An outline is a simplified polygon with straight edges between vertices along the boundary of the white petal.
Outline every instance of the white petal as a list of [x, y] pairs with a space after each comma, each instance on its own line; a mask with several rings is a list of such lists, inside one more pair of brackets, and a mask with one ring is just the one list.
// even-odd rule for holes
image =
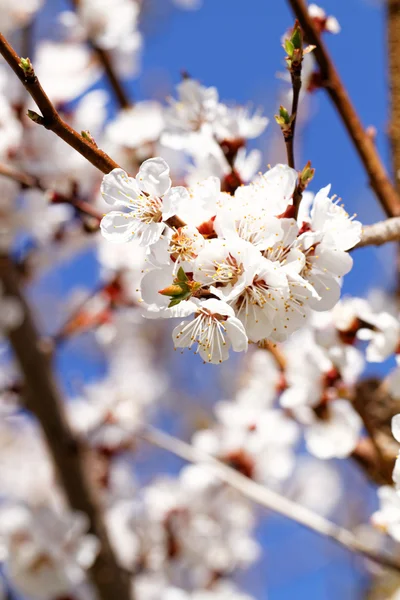
[[395, 439], [400, 443], [400, 414], [397, 415], [392, 418], [392, 433]]
[[159, 294], [159, 291], [172, 284], [173, 280], [173, 265], [169, 265], [162, 269], [153, 269], [144, 275], [141, 281], [141, 291], [142, 299], [148, 304], [156, 304], [162, 307], [168, 306], [170, 299], [167, 297]]
[[291, 200], [297, 182], [298, 176], [298, 172], [284, 164], [278, 164], [263, 175], [263, 181], [262, 185], [265, 189], [266, 198], [274, 203], [276, 207], [276, 214], [280, 214], [284, 212]]
[[336, 276], [343, 276], [351, 270], [353, 263], [352, 257], [346, 252], [332, 248], [323, 247], [323, 244], [315, 249], [318, 257], [315, 259], [315, 263], [318, 268], [325, 271], [326, 270]]
[[237, 352], [247, 351], [248, 345], [248, 340], [245, 329], [243, 325], [240, 320], [234, 317], [226, 319], [225, 326], [226, 330], [229, 337], [232, 345], [232, 349]]
[[176, 215], [179, 211], [180, 207], [183, 202], [189, 201], [189, 194], [186, 188], [181, 186], [171, 188], [164, 196], [163, 199], [162, 215], [163, 213], [163, 220], [165, 220], [172, 216]]
[[335, 280], [333, 276], [326, 274], [320, 274], [316, 275], [312, 274], [308, 279], [322, 299], [318, 300], [312, 297], [309, 301], [310, 307], [318, 311], [330, 310], [337, 303], [340, 298], [341, 290], [339, 283]]
[[235, 315], [233, 308], [223, 301], [212, 298], [201, 302], [201, 307], [209, 311], [214, 314], [219, 314], [223, 316], [234, 317]]
[[320, 190], [316, 195], [314, 199], [313, 207], [311, 211], [311, 215], [313, 228], [315, 230], [323, 229], [323, 226], [327, 217], [328, 208], [332, 203], [329, 197], [331, 186], [330, 184]]
[[136, 179], [140, 188], [141, 189], [152, 196], [161, 197], [167, 193], [171, 186], [171, 180], [169, 175], [170, 170], [163, 158], [158, 157], [156, 158], [149, 159], [142, 163], [137, 176]]
[[305, 255], [302, 251], [297, 248], [292, 248], [286, 256], [284, 261], [282, 261], [282, 268], [286, 273], [291, 274], [297, 275], [301, 272], [305, 265], [306, 261]]
[[124, 213], [116, 211], [112, 211], [105, 215], [102, 220], [100, 226], [103, 236], [109, 241], [117, 243], [127, 243], [135, 237], [135, 229], [136, 223], [129, 215], [129, 213]]
[[135, 198], [140, 195], [140, 191], [134, 178], [129, 177], [123, 169], [117, 168], [112, 171], [108, 174], [104, 176], [100, 190], [103, 197], [106, 202], [111, 205], [122, 206], [130, 206], [131, 202], [131, 198]]
[[150, 246], [160, 240], [162, 234], [165, 227], [164, 223], [151, 223], [141, 227], [142, 231], [140, 238], [140, 245], [144, 247]]
[[357, 443], [362, 427], [362, 423], [359, 416], [348, 401], [344, 400], [337, 400], [329, 406], [330, 413], [328, 421], [319, 420], [305, 430], [305, 436], [307, 447], [312, 454], [322, 459], [335, 458], [345, 458], [353, 451]]

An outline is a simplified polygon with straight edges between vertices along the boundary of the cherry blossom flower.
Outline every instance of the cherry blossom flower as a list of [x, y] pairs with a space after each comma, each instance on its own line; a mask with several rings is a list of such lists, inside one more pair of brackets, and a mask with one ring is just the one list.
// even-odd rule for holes
[[173, 330], [173, 339], [176, 348], [191, 348], [193, 344], [197, 344], [196, 354], [198, 352], [205, 362], [216, 364], [221, 363], [229, 357], [230, 346], [236, 352], [246, 351], [248, 342], [247, 336], [243, 325], [235, 316], [234, 310], [223, 301], [211, 299], [201, 302], [194, 298], [191, 302], [193, 307], [191, 312], [195, 313], [195, 317], [191, 322], [183, 321]]
[[199, 133], [204, 132], [207, 138], [211, 138], [211, 126], [217, 116], [219, 104], [218, 99], [218, 93], [215, 87], [206, 88], [194, 79], [186, 78], [177, 87], [178, 97], [178, 101], [170, 100], [170, 106], [166, 109], [165, 116], [166, 128], [162, 136], [162, 141], [165, 145], [180, 149], [190, 150], [194, 150], [199, 147]]
[[[194, 464], [181, 470], [178, 481], [170, 477], [160, 478], [143, 490], [131, 527], [140, 541], [138, 559], [143, 554], [146, 568], [158, 571], [173, 557], [173, 580], [177, 586], [181, 581], [192, 585], [195, 589], [208, 586], [212, 573], [228, 574], [237, 569], [243, 568], [255, 562], [259, 555], [259, 546], [251, 536], [254, 520], [250, 506], [237, 492], [220, 483], [208, 469]], [[226, 510], [228, 503], [231, 510]]]
[[380, 508], [371, 516], [372, 524], [380, 530], [388, 534], [399, 543], [400, 541], [400, 495], [393, 487], [387, 486], [383, 486], [378, 489], [378, 495]]
[[44, 441], [37, 426], [27, 416], [12, 414], [6, 417], [2, 415], [0, 422], [0, 484], [3, 496], [14, 502], [29, 502], [32, 506], [41, 505], [50, 501], [55, 502], [59, 501], [58, 490], [54, 484], [54, 471]]
[[129, 241], [136, 237], [140, 239], [141, 245], [151, 245], [160, 239], [165, 226], [165, 221], [176, 214], [180, 202], [185, 199], [188, 193], [186, 189], [182, 187], [171, 188], [168, 165], [160, 158], [146, 160], [142, 165], [136, 178], [131, 178], [121, 169], [115, 169], [104, 177], [101, 189], [101, 193], [108, 204], [126, 208], [128, 212], [112, 211], [104, 216], [101, 223], [101, 229], [104, 236], [110, 241], [121, 243]]
[[210, 287], [210, 291], [222, 299], [228, 301], [237, 297], [243, 290], [248, 282], [252, 281], [258, 264], [254, 262], [261, 263], [262, 257], [252, 244], [238, 238], [234, 241], [219, 239], [208, 240], [194, 262], [194, 279], [205, 285]]
[[340, 33], [341, 29], [340, 25], [337, 19], [333, 16], [327, 16], [325, 11], [320, 7], [313, 3], [308, 6], [308, 13], [312, 18], [315, 24], [321, 32], [325, 31], [334, 34]]
[[[250, 185], [240, 187], [235, 191], [235, 196], [249, 212], [253, 212], [253, 210], [257, 213], [262, 212], [268, 216], [278, 216], [283, 214], [292, 202], [292, 197], [297, 183], [298, 173], [286, 165], [279, 164], [274, 167], [262, 175], [256, 178]], [[254, 203], [255, 207], [251, 208]]]
[[398, 351], [400, 340], [400, 323], [398, 319], [385, 311], [375, 315], [373, 314], [365, 315], [365, 327], [361, 326], [357, 334], [359, 339], [369, 342], [366, 351], [366, 359], [370, 362], [381, 362]]
[[343, 399], [338, 399], [328, 403], [324, 410], [316, 413], [309, 407], [304, 406], [294, 410], [297, 419], [305, 425], [304, 433], [307, 449], [315, 456], [322, 459], [339, 458], [344, 458], [350, 455], [355, 448], [360, 437], [363, 425], [360, 417], [347, 400]]
[[214, 126], [214, 130], [217, 137], [220, 141], [237, 140], [244, 140], [256, 138], [262, 134], [268, 124], [268, 119], [262, 116], [260, 110], [251, 115], [248, 109], [244, 107], [230, 107], [220, 104], [218, 114]]
[[10, 0], [1, 0], [0, 7], [2, 18], [2, 31], [7, 34], [18, 28], [22, 27], [31, 21], [35, 14], [41, 7], [43, 3], [43, 0], [21, 0], [18, 5]]
[[83, 515], [67, 513], [59, 514], [46, 507], [32, 509], [23, 505], [3, 505], [0, 511], [0, 538], [6, 553], [6, 572], [12, 583], [21, 593], [45, 600], [49, 600], [67, 594], [84, 580], [86, 576], [85, 571], [92, 565], [98, 550], [98, 541], [94, 536], [86, 534], [88, 526], [87, 520]]
[[122, 76], [135, 76], [139, 73], [142, 44], [142, 36], [137, 27], [140, 10], [139, 3], [128, 0], [116, 0], [112, 7], [116, 10], [111, 10], [111, 6], [107, 0], [83, 0], [79, 3], [77, 14], [69, 12], [62, 14], [61, 18], [70, 31], [70, 36], [74, 39], [83, 40], [89, 37], [99, 47], [107, 51], [118, 73]]
[[116, 118], [108, 123], [105, 130], [106, 146], [110, 144], [114, 147], [122, 146], [128, 149], [135, 149], [142, 154], [149, 150], [149, 146], [159, 139], [164, 126], [164, 119], [161, 105], [154, 101], [144, 101], [136, 103], [133, 107], [122, 110], [117, 114]]
[[38, 47], [35, 62], [35, 70], [49, 96], [54, 103], [67, 102], [77, 98], [91, 87], [101, 76], [101, 69], [91, 58], [90, 49], [82, 43], [43, 40]]
[[237, 402], [219, 402], [215, 408], [218, 424], [214, 429], [201, 430], [194, 435], [192, 442], [195, 446], [225, 462], [243, 474], [264, 484], [273, 485], [285, 480], [291, 473], [295, 462], [294, 448], [298, 438], [298, 425], [280, 410], [276, 409], [267, 409], [261, 406], [247, 406], [245, 401]]

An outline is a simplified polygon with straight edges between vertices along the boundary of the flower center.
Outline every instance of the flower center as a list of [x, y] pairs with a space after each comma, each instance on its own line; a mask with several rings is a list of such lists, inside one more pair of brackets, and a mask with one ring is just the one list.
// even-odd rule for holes
[[225, 261], [222, 262], [214, 261], [215, 268], [215, 272], [213, 276], [213, 279], [223, 285], [231, 284], [235, 285], [244, 271], [243, 264], [237, 262], [236, 258], [230, 254], [229, 254]]
[[132, 217], [146, 224], [154, 223], [158, 223], [162, 221], [162, 199], [156, 197], [141, 195], [134, 199], [131, 199], [132, 207]]
[[178, 230], [172, 237], [170, 245], [168, 250], [175, 260], [188, 261], [194, 260], [196, 258], [197, 254], [195, 247], [194, 239], [190, 237]]

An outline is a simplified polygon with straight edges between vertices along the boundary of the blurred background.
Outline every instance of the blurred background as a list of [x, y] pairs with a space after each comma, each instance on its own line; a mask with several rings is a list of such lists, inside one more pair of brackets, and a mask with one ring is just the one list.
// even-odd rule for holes
[[[38, 233], [41, 218], [31, 198], [19, 197], [19, 208], [35, 227], [34, 231], [24, 222], [13, 242], [13, 255], [17, 258], [27, 294], [43, 335], [58, 340], [53, 362], [63, 395], [79, 408], [71, 410], [74, 419], [86, 418], [80, 406], [82, 398], [111, 394], [116, 383], [133, 395], [141, 393], [152, 423], [184, 439], [212, 422], [214, 403], [231, 398], [246, 369], [246, 359], [235, 356], [218, 369], [188, 354], [173, 353], [170, 341], [171, 324], [159, 321], [142, 323], [139, 312], [121, 310], [119, 270], [127, 264], [136, 283], [142, 260], [124, 248], [119, 252], [105, 249], [105, 242], [92, 232], [90, 222], [70, 224], [71, 214], [61, 214], [67, 205], [53, 205], [62, 212], [42, 216], [52, 225]], [[167, 0], [144, 0], [138, 18], [138, 38], [132, 42], [136, 58], [132, 68], [124, 54], [118, 58], [122, 84], [133, 104], [151, 100], [165, 104], [168, 97], [176, 97], [176, 87], [185, 72], [207, 87], [216, 86], [222, 101], [258, 108], [271, 121], [263, 134], [248, 145], [262, 152], [261, 171], [285, 159], [284, 143], [273, 117], [289, 93], [280, 38], [295, 22], [286, 2], [207, 0], [190, 3]], [[281, 517], [256, 509], [255, 537], [261, 548], [260, 556], [246, 569], [234, 569], [233, 578], [242, 590], [259, 600], [330, 599], [355, 600], [368, 597], [372, 576], [359, 557]], [[123, 167], [132, 168], [131, 150], [115, 142], [118, 134], [106, 127], [115, 121], [120, 109], [105, 74], [89, 73], [93, 66], [61, 47], [45, 48], [48, 43], [80, 43], [77, 25], [72, 17], [70, 1], [47, 0], [35, 15], [28, 29], [10, 31], [10, 38], [21, 53], [31, 57], [44, 87], [63, 114], [70, 115], [77, 128], [87, 129]], [[388, 89], [385, 4], [377, 0], [324, 0], [323, 9], [336, 17], [342, 29], [339, 35], [326, 35], [326, 42], [364, 125], [376, 129], [376, 144], [390, 171], [387, 134], [388, 112]], [[368, 184], [366, 174], [331, 103], [322, 90], [302, 98], [297, 135], [297, 161], [302, 166], [310, 159], [316, 172], [311, 188], [314, 192], [331, 182], [333, 192], [342, 198], [350, 215], [356, 213], [361, 223], [370, 224], [385, 217]], [[353, 462], [333, 459], [323, 463], [308, 455], [300, 443], [295, 471], [282, 485], [288, 494], [305, 493], [306, 481], [316, 498], [304, 501], [351, 530], [366, 523], [377, 506], [376, 489]], [[41, 141], [30, 139], [33, 124], [25, 124], [25, 141], [17, 151], [25, 169], [44, 178], [57, 193], [63, 193], [62, 178], [77, 172], [80, 190], [104, 212], [97, 190], [101, 177], [76, 165], [60, 153], [60, 163], [69, 167], [54, 174], [51, 163], [56, 154], [50, 143], [51, 132], [45, 132]], [[342, 293], [366, 297], [377, 290], [391, 292], [397, 290], [396, 249], [391, 246], [354, 251], [355, 265], [345, 281]], [[134, 471], [135, 485], [148, 485], [159, 473], [176, 476], [184, 462], [163, 451], [139, 444], [129, 468]], [[7, 347], [2, 351], [4, 404], [13, 404], [10, 382], [17, 378]], [[3, 93], [14, 102], [20, 93], [2, 65]], [[182, 180], [182, 159], [167, 149], [164, 156], [172, 163], [176, 182]], [[394, 359], [366, 367], [367, 376], [386, 374], [394, 364]], [[4, 497], [15, 480], [8, 473], [4, 478]], [[85, 109], [81, 102], [94, 91], [99, 93]], [[124, 339], [128, 322], [134, 337]], [[129, 302], [136, 303], [132, 282]], [[20, 594], [9, 589], [10, 598]], [[47, 157], [40, 162], [43, 148]]]

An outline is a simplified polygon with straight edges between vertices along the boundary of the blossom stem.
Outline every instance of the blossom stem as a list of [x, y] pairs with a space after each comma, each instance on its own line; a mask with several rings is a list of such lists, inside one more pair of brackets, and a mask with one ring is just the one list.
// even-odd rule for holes
[[40, 423], [62, 486], [72, 509], [85, 513], [88, 517], [90, 525], [90, 532], [97, 536], [101, 545], [97, 558], [89, 573], [93, 583], [101, 600], [113, 600], [117, 597], [123, 600], [130, 600], [130, 585], [128, 577], [119, 566], [109, 540], [98, 501], [88, 482], [85, 465], [85, 449], [74, 436], [63, 412], [61, 396], [51, 372], [49, 355], [41, 343], [28, 306], [18, 284], [18, 276], [12, 260], [6, 256], [0, 256], [0, 278], [6, 295], [15, 298], [23, 308], [24, 318], [21, 324], [8, 332], [9, 341], [14, 351], [24, 378], [27, 408], [34, 414]]
[[381, 553], [363, 543], [358, 537], [351, 532], [333, 523], [304, 506], [300, 505], [289, 499], [248, 478], [220, 461], [185, 442], [151, 426], [144, 426], [138, 435], [151, 444], [159, 447], [189, 462], [209, 467], [212, 473], [220, 480], [224, 482], [257, 504], [275, 512], [300, 524], [317, 533], [333, 540], [351, 552], [357, 553], [374, 562], [398, 572], [400, 571], [400, 561], [386, 554]]
[[47, 95], [41, 85], [33, 70], [30, 72], [25, 72], [21, 65], [21, 59], [1, 33], [0, 36], [0, 53], [12, 69], [37, 105], [42, 113], [37, 122], [53, 132], [88, 160], [93, 165], [105, 174], [120, 166], [114, 161], [104, 152], [82, 136], [67, 124], [58, 113]]
[[304, 0], [288, 0], [290, 5], [302, 28], [308, 43], [316, 46], [314, 54], [320, 69], [322, 83], [338, 112], [343, 122], [368, 175], [370, 183], [388, 217], [400, 215], [400, 197], [391, 181], [378, 153], [374, 142], [365, 130], [333, 63], [326, 47], [311, 18], [308, 13], [307, 6]]
[[[125, 90], [114, 69], [109, 53], [105, 50], [97, 45], [95, 41], [91, 38], [88, 38], [88, 43], [97, 57], [103, 68], [116, 98], [121, 109], [125, 109], [130, 108], [133, 104]], [[76, 11], [78, 11], [80, 0], [71, 0]]]

